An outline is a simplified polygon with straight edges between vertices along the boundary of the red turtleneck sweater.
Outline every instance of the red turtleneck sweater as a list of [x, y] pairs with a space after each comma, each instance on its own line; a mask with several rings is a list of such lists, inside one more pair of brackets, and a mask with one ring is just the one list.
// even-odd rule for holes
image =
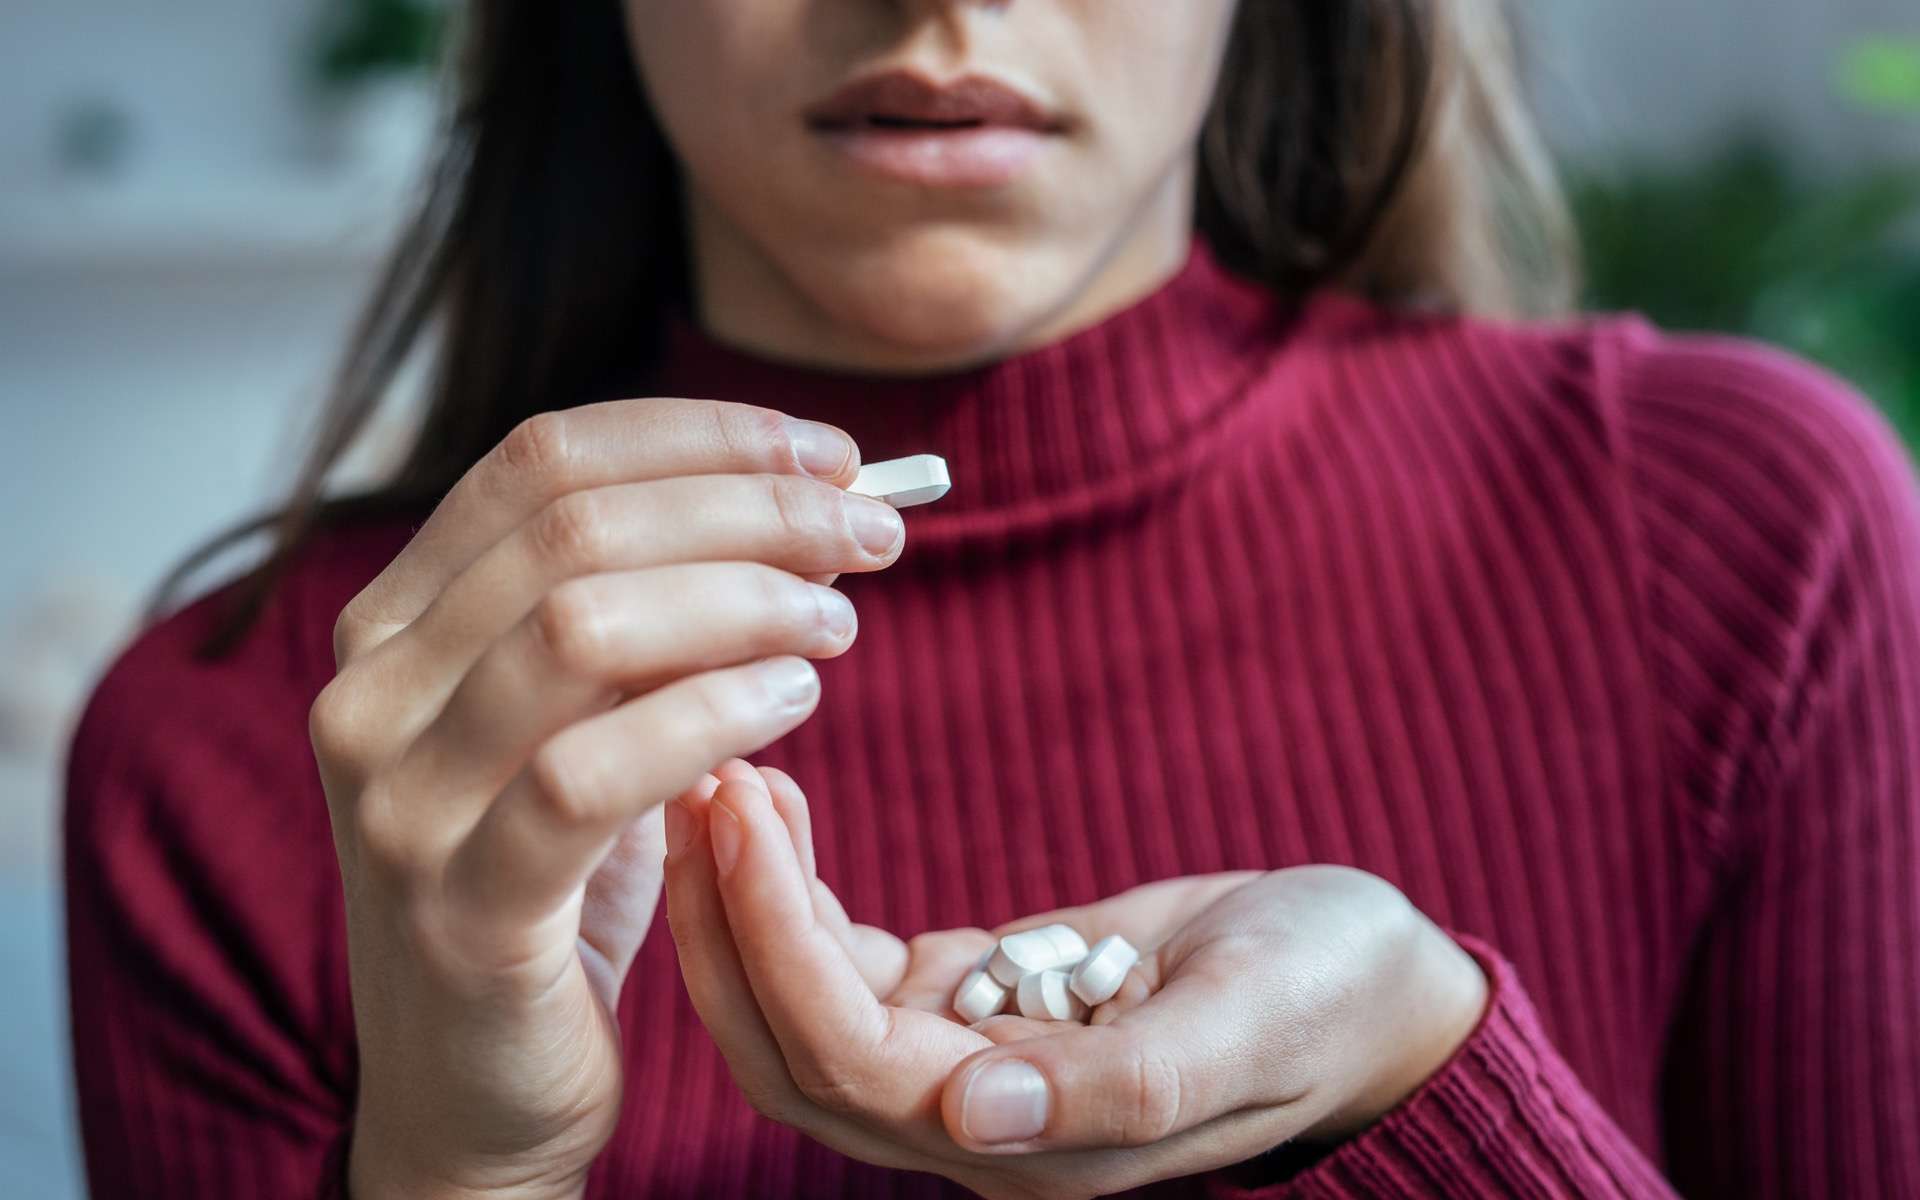
[[[872, 460], [931, 450], [950, 460], [952, 494], [907, 516], [909, 545], [893, 569], [838, 581], [860, 610], [861, 638], [846, 656], [820, 664], [825, 696], [814, 718], [757, 757], [792, 772], [815, 803], [821, 869], [856, 917], [900, 932], [999, 921], [1167, 876], [1317, 862], [1351, 863], [1389, 878], [1478, 955], [1494, 983], [1489, 1015], [1449, 1064], [1389, 1116], [1314, 1162], [1279, 1152], [1232, 1171], [1164, 1184], [1165, 1195], [1912, 1196], [1920, 1194], [1920, 508], [1910, 464], [1879, 417], [1832, 377], [1751, 344], [1665, 336], [1631, 318], [1532, 327], [1396, 316], [1324, 295], [1296, 315], [1200, 253], [1173, 282], [1097, 327], [982, 370], [912, 382], [852, 378], [758, 361], [679, 326], [655, 392], [748, 400], [842, 424]], [[357, 1076], [338, 876], [305, 722], [332, 668], [330, 629], [341, 606], [405, 544], [412, 522], [336, 530], [310, 546], [237, 657], [203, 666], [187, 652], [215, 614], [206, 598], [142, 634], [100, 682], [72, 745], [67, 848], [73, 1023], [84, 1142], [93, 1188], [102, 1199], [338, 1196]], [[593, 1197], [910, 1196], [955, 1189], [852, 1162], [752, 1113], [685, 998], [669, 936], [654, 930], [621, 999], [630, 1077], [620, 1127], [593, 1174]]]

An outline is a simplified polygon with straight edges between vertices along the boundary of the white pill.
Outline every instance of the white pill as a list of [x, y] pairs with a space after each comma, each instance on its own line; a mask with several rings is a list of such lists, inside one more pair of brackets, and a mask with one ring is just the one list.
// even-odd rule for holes
[[1088, 1006], [1071, 992], [1067, 972], [1055, 968], [1029, 974], [1020, 980], [1017, 990], [1017, 1004], [1020, 1014], [1034, 1020], [1084, 1020], [1088, 1012]]
[[953, 1005], [956, 1013], [969, 1024], [1003, 1012], [1009, 997], [1009, 989], [1000, 984], [983, 969], [975, 969], [964, 978], [955, 994]]
[[1055, 965], [1068, 970], [1088, 954], [1088, 947], [1083, 937], [1071, 926], [1064, 924], [1055, 924], [1044, 927], [1043, 930], [1055, 944], [1060, 959]]
[[988, 970], [995, 980], [1007, 987], [1016, 987], [1023, 976], [1056, 966], [1057, 952], [1051, 939], [1035, 931], [1025, 931], [1001, 937], [990, 958]]
[[865, 464], [847, 490], [879, 499], [897, 508], [928, 503], [942, 498], [951, 487], [946, 461], [938, 455], [922, 454], [903, 458]]
[[[1014, 987], [1028, 974], [1049, 969], [1070, 968], [1085, 951], [1084, 942], [1067, 927], [1056, 925], [1009, 934], [1001, 938], [989, 962], [989, 971], [1003, 986]], [[1064, 929], [1072, 936], [1070, 941], [1059, 932]], [[1078, 943], [1079, 954], [1074, 953], [1074, 942]]]
[[1127, 975], [1139, 960], [1139, 952], [1120, 935], [1110, 935], [1099, 940], [1071, 974], [1070, 985], [1075, 995], [1089, 1005], [1100, 1005], [1116, 995]]

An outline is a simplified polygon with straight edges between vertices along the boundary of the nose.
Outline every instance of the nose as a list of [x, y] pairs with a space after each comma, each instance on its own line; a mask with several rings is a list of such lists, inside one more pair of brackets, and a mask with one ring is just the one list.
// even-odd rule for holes
[[1013, 0], [888, 0], [912, 26], [931, 25], [937, 26], [948, 41], [957, 46], [963, 46], [967, 44], [966, 20], [982, 12], [1000, 14], [1012, 6]]
[[926, 19], [946, 19], [963, 18], [969, 10], [984, 10], [995, 11], [1008, 9], [1014, 0], [893, 0], [894, 5], [912, 17]]

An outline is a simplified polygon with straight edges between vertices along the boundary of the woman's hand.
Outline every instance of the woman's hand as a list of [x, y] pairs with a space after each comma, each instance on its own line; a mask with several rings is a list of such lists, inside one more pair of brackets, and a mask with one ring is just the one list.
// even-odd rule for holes
[[343, 875], [360, 1082], [349, 1176], [355, 1198], [574, 1194], [614, 1126], [623, 1075], [614, 1004], [660, 895], [661, 805], [729, 756], [756, 750], [801, 723], [816, 705], [819, 679], [806, 659], [841, 654], [855, 635], [851, 604], [826, 584], [839, 572], [877, 570], [895, 561], [905, 537], [898, 515], [884, 504], [844, 492], [858, 470], [858, 451], [842, 432], [744, 404], [655, 398], [585, 406], [528, 420], [459, 482], [405, 549], [340, 615], [334, 634], [339, 672], [311, 708], [311, 730]]
[[[1093, 905], [1033, 916], [992, 933], [972, 928], [923, 935], [894, 953], [876, 953], [880, 930], [849, 937], [844, 916], [813, 873], [804, 799], [786, 776], [733, 763], [668, 808], [667, 907], [690, 996], [755, 1108], [853, 1157], [888, 1166], [940, 1173], [988, 1197], [1086, 1197], [1231, 1165], [1296, 1138], [1334, 1138], [1356, 1131], [1397, 1104], [1439, 1067], [1476, 1026], [1487, 1000], [1479, 965], [1380, 878], [1327, 866], [1195, 877], [1147, 885]], [[1120, 995], [1095, 1010], [1087, 1027], [1000, 1016], [966, 1027], [947, 1006], [955, 986], [999, 933], [1060, 920], [1089, 940], [1117, 931], [1145, 951]]]

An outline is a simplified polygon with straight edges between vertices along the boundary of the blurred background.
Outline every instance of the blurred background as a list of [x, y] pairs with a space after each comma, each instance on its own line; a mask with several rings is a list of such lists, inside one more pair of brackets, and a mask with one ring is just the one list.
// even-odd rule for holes
[[[66, 1075], [56, 838], [60, 776], [70, 724], [95, 675], [128, 635], [141, 600], [164, 571], [204, 535], [268, 502], [293, 463], [352, 315], [402, 212], [435, 120], [435, 55], [449, 11], [439, 0], [7, 0], [0, 8], [0, 637], [0, 996], [0, 1195], [60, 1199], [81, 1194]], [[1773, 341], [1836, 368], [1880, 404], [1912, 444], [1920, 444], [1920, 11], [1911, 0], [1530, 0], [1520, 15], [1533, 91], [1572, 190], [1589, 258], [1589, 307], [1642, 310], [1672, 328], [1729, 330]], [[404, 431], [405, 405], [358, 452], [347, 474], [376, 472]]]

